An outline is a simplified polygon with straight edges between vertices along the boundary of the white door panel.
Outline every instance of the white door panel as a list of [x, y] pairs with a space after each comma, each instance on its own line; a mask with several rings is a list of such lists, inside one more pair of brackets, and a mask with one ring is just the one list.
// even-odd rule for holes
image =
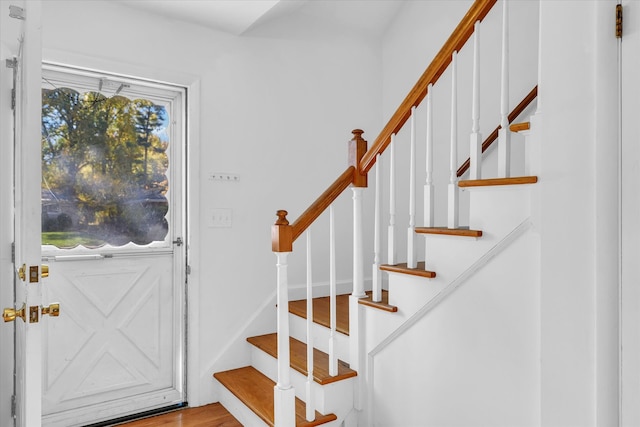
[[[46, 352], [44, 356], [43, 411], [45, 425], [81, 425], [96, 421], [96, 412], [109, 413], [109, 409], [126, 404], [132, 399], [142, 400], [148, 408], [182, 402], [182, 381], [174, 370], [181, 346], [182, 335], [173, 333], [178, 328], [181, 309], [174, 296], [172, 254], [154, 254], [145, 256], [104, 258], [99, 260], [50, 262], [56, 273], [48, 282], [44, 294], [49, 298], [65, 301], [66, 309], [55, 324], [51, 322], [44, 331]], [[83, 415], [82, 407], [93, 407]]]

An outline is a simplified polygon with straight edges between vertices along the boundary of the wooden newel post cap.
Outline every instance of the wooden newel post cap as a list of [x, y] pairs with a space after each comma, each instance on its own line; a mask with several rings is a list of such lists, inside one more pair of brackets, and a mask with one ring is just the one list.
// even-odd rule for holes
[[362, 139], [362, 135], [364, 132], [363, 130], [359, 129], [355, 129], [351, 131], [354, 136], [354, 138], [352, 139], [359, 140], [357, 139]]
[[289, 221], [287, 220], [286, 216], [289, 213], [285, 210], [277, 210], [276, 214], [278, 218], [275, 223], [275, 225], [289, 225]]
[[285, 210], [278, 210], [276, 214], [278, 218], [272, 228], [272, 252], [292, 252], [293, 236], [292, 228], [289, 224], [289, 222], [285, 216], [289, 213]]
[[356, 187], [367, 187], [367, 175], [361, 173], [360, 161], [361, 161], [367, 151], [367, 141], [362, 138], [363, 131], [361, 128], [352, 130], [353, 137], [349, 142], [349, 165], [354, 166], [355, 170], [354, 176], [352, 184]]

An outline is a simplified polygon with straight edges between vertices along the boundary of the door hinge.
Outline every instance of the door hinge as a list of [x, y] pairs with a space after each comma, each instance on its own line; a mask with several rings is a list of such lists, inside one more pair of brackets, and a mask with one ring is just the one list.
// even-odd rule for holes
[[[6, 63], [6, 68], [13, 69], [14, 75], [14, 81], [15, 79], [15, 74], [17, 70], [18, 62], [17, 58], [13, 57], [15, 58], [7, 59], [6, 58], [5, 65]], [[15, 85], [11, 90], [11, 109], [13, 110], [15, 109], [16, 101], [16, 92]]]
[[622, 4], [617, 4], [616, 7], [616, 21], [615, 30], [616, 38], [622, 38], [623, 32], [623, 8]]
[[26, 18], [24, 9], [20, 7], [14, 5], [10, 5], [9, 8], [9, 17], [21, 20], [25, 20]]
[[16, 415], [17, 410], [16, 406], [17, 406], [16, 396], [15, 394], [11, 396], [11, 417], [15, 419], [17, 414]]
[[191, 269], [190, 265], [186, 265], [186, 270], [185, 270], [187, 275], [190, 275], [191, 273]]
[[11, 245], [11, 256], [12, 264], [15, 264], [15, 253], [16, 251], [15, 246], [15, 242], [12, 242]]

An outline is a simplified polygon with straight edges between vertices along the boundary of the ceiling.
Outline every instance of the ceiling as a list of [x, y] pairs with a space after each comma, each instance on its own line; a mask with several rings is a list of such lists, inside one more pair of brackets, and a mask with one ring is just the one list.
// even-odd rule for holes
[[134, 8], [176, 19], [198, 24], [236, 35], [242, 34], [261, 17], [279, 3], [281, 0], [118, 0], [118, 2]]
[[403, 3], [403, 0], [114, 0], [123, 5], [166, 17], [204, 26], [234, 35], [242, 35], [257, 30], [267, 23], [291, 16], [294, 20], [300, 18], [306, 21], [304, 25], [335, 30], [344, 30], [365, 32], [365, 35], [378, 35], [384, 31]]

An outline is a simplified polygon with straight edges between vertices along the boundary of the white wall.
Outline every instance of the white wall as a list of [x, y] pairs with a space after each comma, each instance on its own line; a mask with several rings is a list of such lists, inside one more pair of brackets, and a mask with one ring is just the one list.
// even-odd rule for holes
[[[618, 294], [616, 264], [618, 259], [617, 232], [616, 136], [617, 108], [615, 102], [616, 84], [615, 39], [613, 35], [614, 1], [587, 2], [558, 1], [541, 2], [542, 48], [542, 68], [541, 83], [542, 115], [540, 203], [541, 261], [541, 302], [542, 424], [574, 426], [601, 425], [617, 425], [618, 377], [617, 363], [618, 357]], [[571, 31], [566, 30], [567, 22], [571, 22]]]
[[[216, 399], [211, 370], [221, 351], [244, 326], [246, 321], [268, 301], [275, 289], [275, 260], [270, 247], [270, 230], [277, 209], [287, 209], [293, 221], [346, 167], [346, 144], [354, 127], [374, 131], [380, 128], [380, 59], [377, 44], [359, 36], [342, 33], [306, 37], [302, 40], [281, 33], [272, 37], [234, 37], [201, 27], [168, 20], [125, 8], [114, 2], [45, 1], [43, 5], [44, 56], [46, 60], [192, 85], [197, 90], [191, 123], [191, 175], [193, 188], [199, 191], [190, 193], [192, 239], [190, 243], [192, 274], [189, 281], [190, 325], [192, 335], [189, 398], [191, 404], [203, 404]], [[348, 219], [339, 229], [338, 256], [346, 261], [339, 269], [339, 281], [351, 277], [350, 224]], [[213, 208], [232, 208], [233, 228], [221, 229], [207, 227], [209, 214]], [[207, 178], [208, 172], [230, 172], [240, 175], [240, 183], [224, 184], [211, 182]], [[291, 285], [302, 282], [304, 275], [300, 267], [291, 264]], [[348, 194], [337, 206], [350, 219], [350, 202]], [[318, 241], [325, 234], [322, 226], [316, 233]], [[278, 22], [279, 27], [295, 24]]]

